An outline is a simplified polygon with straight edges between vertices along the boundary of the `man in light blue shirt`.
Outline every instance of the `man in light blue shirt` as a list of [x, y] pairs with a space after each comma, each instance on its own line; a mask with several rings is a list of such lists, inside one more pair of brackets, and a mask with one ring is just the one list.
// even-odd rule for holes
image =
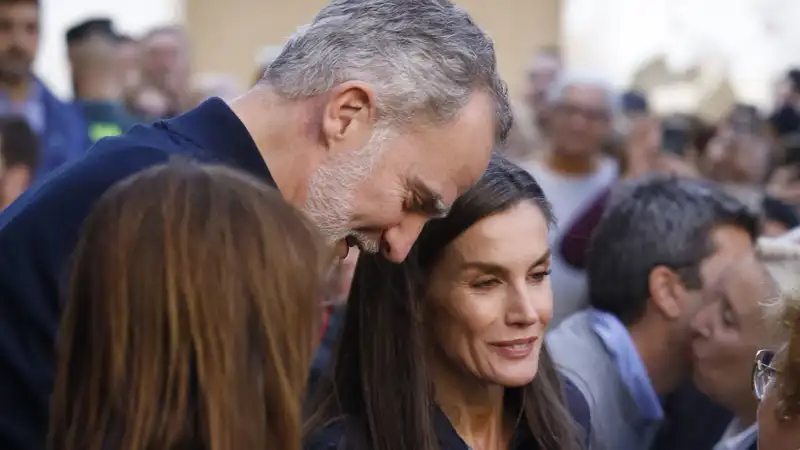
[[564, 374], [581, 390], [591, 407], [593, 448], [613, 450], [644, 450], [649, 449], [664, 418], [661, 397], [678, 388], [691, 374], [691, 321], [705, 302], [704, 291], [730, 262], [752, 253], [758, 220], [742, 204], [706, 182], [657, 176], [620, 186], [611, 199], [591, 241], [587, 265], [590, 308], [570, 316], [547, 336], [547, 343], [554, 359]]

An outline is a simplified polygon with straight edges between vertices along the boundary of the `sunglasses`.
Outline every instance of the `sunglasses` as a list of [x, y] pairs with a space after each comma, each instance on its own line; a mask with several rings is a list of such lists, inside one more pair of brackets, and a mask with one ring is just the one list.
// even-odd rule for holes
[[757, 352], [754, 363], [753, 370], [753, 389], [755, 395], [758, 400], [762, 400], [767, 390], [774, 382], [779, 370], [771, 366], [773, 360], [775, 355], [774, 351], [763, 349]]

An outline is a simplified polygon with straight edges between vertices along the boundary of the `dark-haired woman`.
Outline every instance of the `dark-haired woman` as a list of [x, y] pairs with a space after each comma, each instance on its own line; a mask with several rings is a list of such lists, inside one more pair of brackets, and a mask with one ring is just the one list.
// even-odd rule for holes
[[313, 396], [304, 430], [306, 450], [386, 450], [515, 449], [568, 450], [581, 448], [589, 422], [586, 403], [574, 387], [565, 388], [542, 342], [553, 310], [548, 233], [552, 218], [550, 206], [532, 176], [496, 155], [479, 183], [455, 202], [448, 217], [427, 224], [411, 254], [403, 264], [392, 264], [380, 255], [362, 254], [357, 268], [339, 344], [329, 376], [322, 379]]

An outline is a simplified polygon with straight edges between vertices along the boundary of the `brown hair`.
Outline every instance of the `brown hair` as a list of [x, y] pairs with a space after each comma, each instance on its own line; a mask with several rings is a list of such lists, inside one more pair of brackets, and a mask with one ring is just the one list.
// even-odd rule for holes
[[[333, 425], [343, 425], [345, 431], [343, 448], [350, 450], [435, 450], [439, 449], [434, 421], [435, 402], [431, 390], [433, 381], [426, 363], [426, 348], [432, 344], [428, 331], [436, 324], [423, 323], [428, 313], [427, 303], [428, 277], [448, 246], [461, 234], [481, 219], [507, 210], [522, 202], [533, 202], [552, 223], [552, 210], [541, 188], [529, 174], [495, 154], [479, 183], [456, 200], [447, 218], [428, 222], [407, 259], [401, 264], [391, 263], [379, 254], [361, 253], [346, 308], [346, 315], [329, 376], [323, 376], [308, 408], [310, 415], [304, 426], [304, 440], [313, 445], [325, 434], [324, 429]], [[565, 401], [562, 383], [546, 347], [542, 346], [538, 373], [531, 383], [522, 388], [506, 388], [508, 412], [522, 417], [518, 426], [529, 431], [542, 450], [572, 450], [580, 448], [579, 431], [569, 414]]]
[[322, 239], [302, 215], [285, 203], [275, 190], [231, 169], [183, 162], [152, 168], [118, 184], [102, 197], [86, 221], [75, 253], [68, 298], [58, 343], [59, 358], [48, 441], [51, 449], [78, 450], [204, 449], [209, 450], [266, 449], [280, 443], [282, 449], [300, 450], [301, 418], [300, 407], [312, 354], [318, 337], [319, 291], [328, 260]]

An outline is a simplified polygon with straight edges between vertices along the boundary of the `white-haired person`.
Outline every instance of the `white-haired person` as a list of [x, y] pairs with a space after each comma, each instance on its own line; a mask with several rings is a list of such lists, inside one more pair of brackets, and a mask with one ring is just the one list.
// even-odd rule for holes
[[551, 246], [553, 253], [553, 273], [552, 282], [555, 298], [554, 323], [587, 306], [586, 278], [583, 262], [584, 251], [588, 235], [573, 232], [574, 238], [567, 233], [575, 223], [581, 221], [596, 199], [604, 194], [618, 180], [619, 168], [617, 161], [603, 153], [603, 145], [612, 135], [612, 121], [618, 110], [617, 94], [606, 81], [591, 74], [564, 73], [547, 90], [548, 117], [546, 128], [548, 139], [547, 145], [533, 157], [520, 162], [520, 166], [535, 177], [552, 203], [560, 226], [551, 233]]
[[767, 317], [770, 326], [779, 333], [780, 345], [759, 350], [756, 356], [753, 373], [753, 385], [756, 397], [761, 400], [758, 410], [758, 448], [762, 450], [797, 450], [800, 446], [800, 230], [796, 229], [783, 237], [775, 238], [763, 238], [759, 243], [759, 253], [778, 292], [777, 296], [766, 305]]

